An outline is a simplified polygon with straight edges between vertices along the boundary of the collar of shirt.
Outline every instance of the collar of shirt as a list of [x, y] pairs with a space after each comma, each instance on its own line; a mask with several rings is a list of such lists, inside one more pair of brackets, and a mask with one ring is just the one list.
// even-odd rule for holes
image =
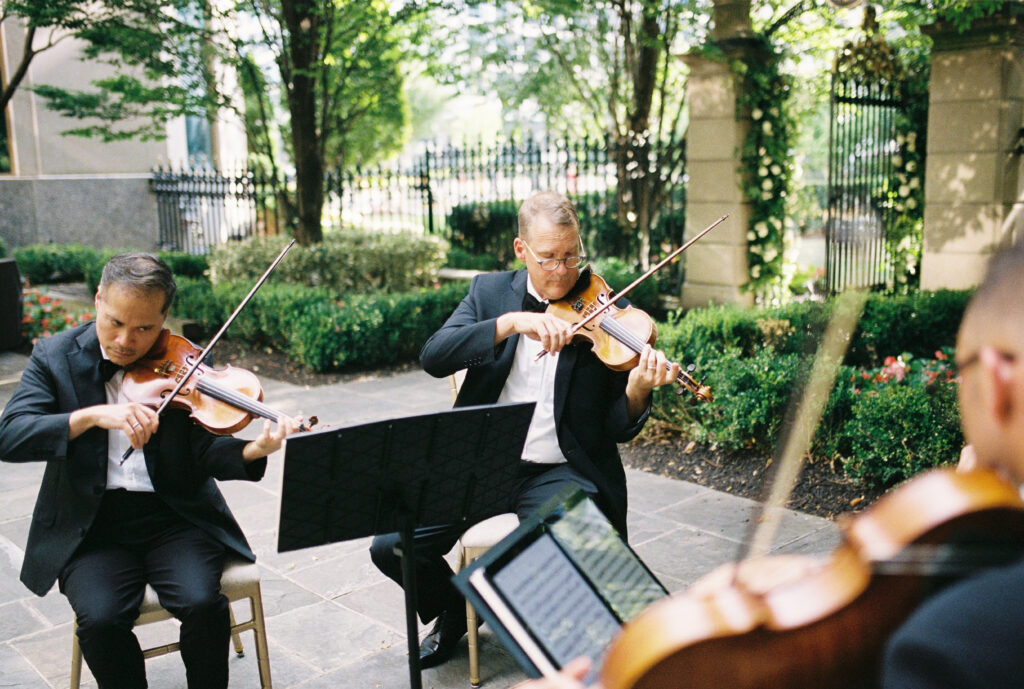
[[542, 297], [539, 292], [535, 287], [532, 282], [532, 278], [527, 273], [527, 292], [539, 301], [546, 303], [548, 303], [548, 300]]

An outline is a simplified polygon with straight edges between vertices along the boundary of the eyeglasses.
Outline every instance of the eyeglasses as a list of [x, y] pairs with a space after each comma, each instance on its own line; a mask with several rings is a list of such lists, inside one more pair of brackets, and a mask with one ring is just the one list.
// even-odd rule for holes
[[580, 245], [581, 255], [562, 258], [549, 258], [541, 259], [537, 255], [525, 240], [521, 240], [543, 271], [552, 271], [556, 270], [559, 263], [562, 263], [567, 269], [572, 270], [577, 269], [586, 263], [588, 257], [582, 253], [583, 247], [581, 238]]
[[[980, 359], [980, 350], [961, 360], [955, 362], [958, 370], [962, 372], [965, 369], [977, 363]], [[1004, 360], [1012, 364], [1016, 359], [1016, 354], [1002, 351], [996, 349], [997, 354]]]

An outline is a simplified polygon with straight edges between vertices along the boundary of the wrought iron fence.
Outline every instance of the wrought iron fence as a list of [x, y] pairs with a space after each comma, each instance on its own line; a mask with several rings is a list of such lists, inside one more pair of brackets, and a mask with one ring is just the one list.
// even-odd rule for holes
[[[461, 147], [428, 145], [417, 155], [385, 165], [346, 171], [329, 171], [325, 177], [324, 227], [353, 226], [383, 232], [420, 232], [441, 235], [469, 253], [489, 254], [506, 260], [515, 226], [517, 205], [537, 188], [565, 192], [579, 207], [583, 237], [591, 254], [627, 256], [636, 239], [623, 233], [617, 221], [615, 152], [601, 140], [560, 141], [528, 139]], [[292, 179], [277, 181], [259, 169], [231, 175], [209, 170], [155, 171], [152, 184], [160, 211], [161, 246], [197, 253], [204, 252], [226, 239], [277, 233], [285, 219], [276, 200], [283, 197], [281, 185], [294, 183]], [[685, 186], [677, 183], [666, 195], [653, 234], [654, 254], [681, 243], [684, 231]]]
[[159, 232], [159, 244], [162, 249], [181, 251], [196, 254], [205, 253], [217, 245], [231, 239], [239, 239], [257, 235], [275, 234], [280, 231], [282, 217], [276, 200], [279, 196], [276, 181], [271, 177], [258, 171], [227, 173], [211, 169], [180, 169], [160, 168], [153, 171], [150, 184], [157, 200]]
[[849, 42], [840, 51], [832, 74], [828, 204], [826, 227], [826, 265], [828, 289], [834, 293], [850, 288], [892, 289], [896, 268], [890, 247], [897, 219], [891, 200], [894, 186], [899, 187], [894, 162], [899, 152], [898, 120], [908, 107], [904, 97], [906, 73], [898, 56], [877, 32], [873, 12], [865, 12], [865, 38]]

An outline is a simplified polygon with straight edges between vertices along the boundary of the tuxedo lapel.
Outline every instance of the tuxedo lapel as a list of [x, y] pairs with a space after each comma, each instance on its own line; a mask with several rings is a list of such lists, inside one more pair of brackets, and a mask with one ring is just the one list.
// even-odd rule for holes
[[562, 415], [567, 398], [570, 379], [578, 354], [578, 347], [570, 344], [559, 352], [554, 384], [554, 417], [557, 426]]
[[[67, 354], [68, 369], [77, 400], [76, 408], [83, 408], [106, 403], [105, 381], [101, 377], [99, 370], [99, 362], [102, 357], [94, 325], [82, 333], [75, 339], [78, 349], [71, 349]], [[105, 481], [109, 432], [94, 428], [76, 440], [81, 447], [74, 453], [79, 461], [92, 465], [95, 475]]]
[[[501, 314], [511, 312], [521, 311], [523, 300], [527, 290], [527, 273], [524, 269], [513, 274], [510, 284], [510, 289], [501, 294]], [[513, 363], [515, 352], [518, 345], [520, 334], [515, 333], [506, 340], [498, 360], [499, 372], [499, 377], [503, 386]]]
[[99, 361], [101, 357], [99, 343], [93, 326], [76, 337], [77, 349], [73, 349], [67, 353], [68, 367], [72, 382], [78, 401], [78, 408], [86, 407], [106, 403], [105, 385], [99, 374]]

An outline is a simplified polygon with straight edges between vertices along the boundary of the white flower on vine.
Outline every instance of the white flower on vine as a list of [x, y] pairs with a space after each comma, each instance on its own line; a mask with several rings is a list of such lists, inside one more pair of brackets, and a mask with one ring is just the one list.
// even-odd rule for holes
[[763, 252], [763, 248], [760, 244], [755, 244], [749, 247], [750, 254], [751, 253], [759, 255]]
[[763, 191], [761, 197], [763, 201], [768, 201], [772, 199], [773, 198], [773, 194], [769, 191]]
[[906, 137], [902, 134], [898, 134], [896, 138], [897, 145], [902, 147], [905, 143], [906, 141]]
[[904, 184], [899, 187], [898, 193], [900, 197], [905, 198], [910, 195], [910, 189], [909, 185]]
[[747, 235], [747, 238], [748, 242], [752, 242], [756, 241], [757, 237], [757, 236], [754, 231], [748, 231], [746, 237]]
[[772, 165], [770, 169], [773, 175], [777, 176], [781, 174], [782, 171], [780, 166], [776, 164]]
[[752, 266], [750, 271], [753, 278], [759, 278], [761, 270], [761, 266], [757, 265]]
[[758, 168], [758, 176], [762, 177], [766, 177], [768, 174], [768, 168], [762, 166]]
[[755, 224], [754, 229], [758, 237], [764, 238], [768, 235], [769, 231], [767, 224], [763, 221], [759, 221], [759, 222]]
[[777, 217], [772, 216], [770, 219], [771, 224], [778, 230], [782, 229], [782, 224], [781, 220]]
[[764, 258], [766, 262], [770, 262], [774, 260], [778, 255], [777, 250], [773, 247], [769, 247], [764, 254]]
[[893, 165], [898, 168], [903, 166], [903, 160], [901, 156], [895, 155], [892, 159]]
[[767, 178], [762, 181], [761, 188], [766, 191], [772, 189], [774, 185], [770, 178]]
[[908, 161], [906, 165], [906, 168], [907, 172], [912, 173], [916, 170], [916, 162], [914, 161]]
[[757, 120], [761, 119], [763, 115], [763, 111], [758, 108], [754, 108], [751, 113], [751, 117], [753, 120]]
[[771, 121], [766, 120], [762, 124], [762, 130], [764, 133], [769, 135], [772, 134], [772, 128]]
[[920, 186], [920, 177], [912, 177], [909, 182], [909, 188], [917, 190]]
[[[763, 147], [759, 147], [758, 151], [758, 155], [761, 156], [765, 156], [767, 152], [765, 147], [761, 146]], [[769, 161], [770, 163], [770, 158]]]
[[915, 209], [917, 207], [917, 203], [916, 199], [912, 198], [908, 198], [907, 203], [907, 208], [911, 210]]
[[770, 156], [764, 155], [761, 160], [761, 164], [766, 167], [772, 165], [773, 160]]
[[773, 106], [769, 109], [769, 113], [774, 117], [778, 117], [780, 113], [779, 112], [778, 108]]

